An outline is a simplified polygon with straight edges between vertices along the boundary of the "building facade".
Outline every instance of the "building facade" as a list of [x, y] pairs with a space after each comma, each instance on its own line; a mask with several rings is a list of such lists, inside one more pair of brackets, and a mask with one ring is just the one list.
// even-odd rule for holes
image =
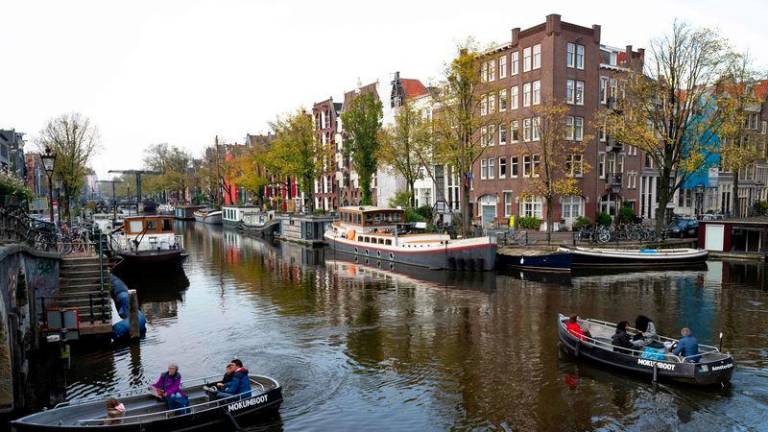
[[542, 24], [523, 30], [516, 28], [511, 31], [511, 41], [481, 53], [480, 115], [498, 118], [498, 123], [483, 125], [478, 136], [485, 151], [473, 167], [471, 198], [475, 220], [483, 225], [506, 224], [510, 217], [527, 217], [546, 218], [546, 208], [543, 198], [527, 196], [532, 178], [537, 176], [542, 162], [537, 146], [538, 140], [536, 107], [550, 101], [563, 102], [568, 108], [567, 119], [568, 139], [583, 142], [585, 149], [582, 155], [574, 155], [570, 162], [581, 191], [580, 195], [560, 197], [555, 202], [553, 219], [557, 228], [571, 225], [581, 215], [593, 220], [600, 211], [615, 214], [622, 205], [632, 206], [637, 213], [641, 208], [638, 184], [642, 169], [642, 159], [639, 150], [618, 144], [601, 129], [593, 127], [598, 110], [610, 108], [612, 103], [621, 96], [623, 75], [630, 70], [642, 70], [644, 50], [634, 51], [630, 45], [623, 49], [612, 48], [601, 44], [601, 26], [584, 27], [562, 21], [560, 15], [552, 14]]
[[24, 134], [11, 129], [12, 130], [0, 130], [0, 169], [7, 172], [11, 173], [23, 182], [26, 178], [26, 162], [24, 154]]
[[316, 135], [316, 138], [324, 150], [324, 154], [331, 155], [324, 164], [323, 173], [314, 181], [313, 190], [314, 208], [320, 210], [331, 211], [339, 207], [339, 198], [338, 194], [339, 186], [336, 180], [337, 173], [343, 168], [338, 157], [341, 152], [340, 144], [339, 123], [342, 104], [334, 102], [332, 97], [324, 101], [314, 104], [312, 112]]

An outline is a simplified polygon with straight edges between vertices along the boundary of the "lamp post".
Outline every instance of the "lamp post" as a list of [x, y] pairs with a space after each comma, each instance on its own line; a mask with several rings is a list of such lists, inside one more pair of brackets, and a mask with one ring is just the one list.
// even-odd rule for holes
[[55, 163], [56, 156], [51, 151], [50, 147], [46, 147], [45, 152], [41, 157], [42, 162], [46, 173], [48, 178], [48, 191], [49, 199], [50, 221], [53, 225], [54, 221], [53, 202], [53, 197], [52, 176], [54, 171]]

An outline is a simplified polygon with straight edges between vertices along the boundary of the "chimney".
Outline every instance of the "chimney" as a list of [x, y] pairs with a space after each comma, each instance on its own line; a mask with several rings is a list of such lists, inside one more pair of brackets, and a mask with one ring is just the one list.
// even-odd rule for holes
[[645, 49], [643, 48], [639, 48], [638, 51], [639, 55], [641, 59], [645, 59], [644, 58]]
[[561, 31], [561, 15], [557, 14], [551, 14], [546, 17], [546, 34], [551, 35], [552, 33], [559, 34]]
[[511, 45], [512, 47], [516, 47], [518, 45], [519, 41], [519, 34], [521, 29], [518, 27], [511, 29]]
[[596, 25], [592, 25], [593, 35], [593, 36], [595, 43], [599, 44], [601, 39], [601, 27], [602, 26], [594, 24]]
[[631, 45], [627, 45], [626, 48], [626, 66], [631, 66], [632, 62], [633, 50], [633, 46]]

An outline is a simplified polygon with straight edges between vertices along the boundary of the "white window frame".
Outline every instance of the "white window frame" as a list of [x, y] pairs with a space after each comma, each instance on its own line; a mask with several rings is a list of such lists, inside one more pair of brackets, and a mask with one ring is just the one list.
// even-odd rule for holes
[[504, 204], [504, 217], [509, 217], [513, 215], [513, 206], [514, 202], [513, 195], [513, 191], [505, 190], [501, 192], [504, 201], [503, 206]]
[[539, 154], [534, 154], [532, 158], [532, 177], [539, 177], [540, 168], [541, 162], [541, 158]]
[[510, 76], [513, 76], [519, 74], [520, 70], [519, 64], [520, 62], [520, 52], [518, 51], [514, 51], [516, 52], [511, 53], [511, 62], [510, 60], [511, 65], [510, 72]]
[[510, 87], [510, 91], [509, 108], [511, 110], [518, 109], [519, 107], [519, 90], [520, 90], [518, 85]]
[[604, 179], [606, 176], [606, 167], [607, 169], [606, 162], [606, 153], [602, 152], [600, 152], [598, 156], [598, 170], [599, 178]]
[[528, 118], [524, 119], [523, 120], [523, 141], [526, 142], [530, 142], [531, 140], [532, 135], [531, 131], [532, 123], [532, 119]]
[[584, 70], [585, 62], [585, 46], [583, 45], [577, 44], [576, 47], [576, 68], [580, 70]]
[[491, 180], [495, 179], [496, 175], [494, 174], [496, 174], [495, 169], [496, 171], [496, 162], [495, 158], [490, 158], [487, 160], [488, 166], [488, 179]]
[[532, 164], [532, 160], [531, 155], [527, 154], [523, 155], [522, 166], [522, 177], [529, 177], [531, 176]]
[[499, 58], [498, 71], [499, 79], [503, 79], [507, 77], [507, 55], [505, 54]]
[[491, 92], [488, 96], [488, 114], [492, 114], [496, 112], [496, 94]]
[[575, 94], [574, 96], [575, 100], [575, 104], [582, 106], [584, 105], [585, 95], [585, 81], [576, 80], [575, 83]]
[[532, 60], [532, 47], [528, 47], [523, 49], [523, 72], [527, 72], [531, 70]]
[[[505, 112], [507, 109], [508, 104], [507, 89], [503, 89], [499, 91], [499, 112]], [[502, 103], [503, 100], [503, 105]]]
[[482, 116], [487, 115], [488, 111], [488, 104], [487, 106], [488, 95], [481, 95], [480, 100], [480, 115]]
[[599, 82], [600, 84], [600, 101], [603, 105], [608, 103], [608, 92], [609, 78], [605, 76], [600, 76]]
[[566, 57], [567, 61], [566, 64], [568, 68], [574, 68], [575, 66], [575, 48], [576, 44], [574, 43], [568, 42], [567, 45], [567, 50]]
[[[499, 124], [497, 128], [498, 140], [499, 145], [506, 145], [508, 141], [508, 132], [507, 128], [505, 124], [501, 123], [502, 124]], [[503, 130], [504, 134], [502, 136], [502, 132]]]
[[533, 46], [532, 61], [532, 70], [540, 69], [541, 67], [541, 44], [537, 44]]
[[488, 73], [488, 64], [487, 62], [483, 62], [481, 66], [481, 72], [480, 74], [481, 78], [481, 82], [486, 82], [489, 80], [487, 79]]
[[514, 156], [509, 158], [509, 177], [512, 178], [517, 178], [519, 175], [519, 158], [518, 156]]
[[532, 82], [532, 105], [539, 105], [541, 102], [541, 80], [537, 80]]
[[494, 59], [489, 61], [488, 62], [488, 75], [489, 73], [488, 81], [495, 81], [496, 77], [496, 60]]
[[[501, 179], [505, 179], [507, 175], [507, 167], [506, 158], [500, 157], [498, 160], [498, 178]], [[502, 167], [504, 167], [504, 171], [502, 174]]]
[[515, 120], [511, 121], [510, 126], [508, 138], [508, 142], [511, 143], [518, 143], [520, 140], [520, 127], [519, 122], [518, 120]]
[[531, 122], [531, 127], [532, 131], [531, 135], [532, 141], [539, 141], [540, 139], [540, 117], [534, 117]]
[[527, 107], [531, 106], [531, 98], [532, 100], [531, 88], [532, 86], [530, 82], [523, 84], [523, 104], [522, 102], [523, 107]]
[[569, 104], [574, 104], [575, 102], [575, 80], [568, 79], [566, 82], [566, 103]]
[[764, 120], [762, 122], [761, 133], [765, 135], [766, 134], [768, 134], [768, 121]]
[[519, 213], [521, 217], [534, 217], [538, 219], [543, 219], [543, 204], [541, 198], [537, 197], [532, 197], [528, 196], [528, 197], [521, 199], [519, 205]]
[[582, 117], [574, 117], [574, 140], [577, 141], [582, 141], [584, 136], [584, 118]]
[[488, 145], [487, 135], [488, 133], [487, 126], [482, 126], [480, 129], [480, 137], [481, 147], [487, 147]]
[[486, 180], [488, 171], [487, 159], [481, 159], [480, 162], [480, 179], [482, 180]]
[[568, 140], [574, 140], [574, 117], [572, 116], [566, 116], [566, 120], [565, 139]]

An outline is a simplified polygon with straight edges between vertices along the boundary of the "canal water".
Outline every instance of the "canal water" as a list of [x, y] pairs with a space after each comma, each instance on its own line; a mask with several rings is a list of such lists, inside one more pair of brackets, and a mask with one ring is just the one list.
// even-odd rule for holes
[[[155, 380], [171, 361], [179, 364], [183, 378], [223, 373], [224, 365], [233, 357], [241, 358], [251, 372], [272, 376], [283, 383], [285, 400], [278, 416], [251, 426], [251, 430], [580, 430], [627, 430], [650, 431], [681, 430], [768, 430], [768, 292], [764, 265], [709, 262], [706, 269], [561, 278], [497, 273], [452, 275], [442, 272], [389, 268], [388, 264], [350, 262], [328, 250], [303, 248], [292, 244], [273, 245], [216, 227], [180, 223], [189, 255], [182, 274], [160, 279], [147, 275], [129, 283], [136, 287], [149, 324], [146, 338], [138, 344], [74, 353], [67, 388], [69, 400], [139, 387]], [[717, 344], [719, 331], [724, 332], [723, 350], [732, 352], [738, 362], [731, 387], [707, 390], [667, 385], [652, 386], [648, 380], [626, 377], [564, 357], [558, 350], [556, 319], [558, 311], [613, 321], [631, 320], [640, 312], [654, 318], [661, 333], [677, 334], [682, 326], [692, 327], [700, 342]]]

